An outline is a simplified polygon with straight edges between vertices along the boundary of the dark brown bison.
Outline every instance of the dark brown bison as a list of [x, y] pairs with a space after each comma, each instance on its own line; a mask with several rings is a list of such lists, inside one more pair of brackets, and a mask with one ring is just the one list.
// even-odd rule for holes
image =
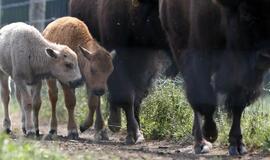
[[[164, 61], [166, 61], [167, 54], [166, 53], [169, 49], [165, 35], [162, 30], [159, 18], [158, 7], [158, 1], [144, 1], [102, 0], [71, 0], [70, 7], [71, 16], [77, 17], [85, 22], [90, 30], [94, 31], [93, 35], [97, 36], [96, 38], [100, 40], [102, 45], [109, 50], [115, 49], [117, 53], [113, 61], [114, 66], [114, 70], [108, 81], [110, 112], [109, 127], [115, 131], [116, 126], [120, 126], [121, 121], [119, 108], [122, 107], [126, 113], [128, 134], [126, 141], [128, 143], [137, 143], [143, 141], [144, 139], [139, 129], [139, 114], [141, 101], [148, 94], [148, 90], [154, 77], [164, 68], [162, 65]], [[89, 116], [81, 126], [81, 131], [86, 130], [93, 122], [93, 110], [90, 109]]]
[[[242, 135], [240, 125], [241, 116], [244, 108], [253, 102], [259, 96], [263, 75], [270, 66], [270, 9], [270, 1], [266, 0], [206, 0], [202, 1], [194, 0], [160, 0], [160, 15], [163, 27], [166, 32], [171, 48], [180, 66], [184, 78], [187, 97], [194, 111], [194, 120], [193, 133], [195, 137], [195, 153], [201, 153], [208, 152], [211, 147], [211, 143], [217, 139], [218, 133], [215, 121], [212, 119], [218, 103], [217, 95], [221, 94], [225, 95], [225, 105], [233, 119], [231, 129], [229, 135], [229, 155], [240, 155], [247, 152], [242, 139]], [[202, 125], [202, 118], [204, 118], [204, 122]]]

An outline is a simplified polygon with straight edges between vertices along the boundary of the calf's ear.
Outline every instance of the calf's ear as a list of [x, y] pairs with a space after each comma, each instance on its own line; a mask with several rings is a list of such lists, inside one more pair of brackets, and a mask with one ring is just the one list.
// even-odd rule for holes
[[56, 59], [58, 58], [59, 52], [50, 48], [46, 48], [45, 51], [48, 57]]
[[92, 57], [92, 53], [83, 47], [81, 46], [79, 46], [80, 53], [86, 58], [91, 61]]

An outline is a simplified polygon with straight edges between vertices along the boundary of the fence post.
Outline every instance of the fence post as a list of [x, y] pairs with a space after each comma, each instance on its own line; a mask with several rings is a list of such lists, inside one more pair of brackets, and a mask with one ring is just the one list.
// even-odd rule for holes
[[42, 31], [44, 28], [46, 16], [46, 0], [30, 0], [29, 9], [29, 23], [34, 26], [39, 30]]
[[0, 0], [0, 26], [2, 26], [2, 0]]

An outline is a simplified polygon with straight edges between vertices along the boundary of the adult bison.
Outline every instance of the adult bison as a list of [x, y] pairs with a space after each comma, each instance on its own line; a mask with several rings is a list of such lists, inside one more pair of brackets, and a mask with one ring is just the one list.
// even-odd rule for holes
[[[165, 35], [162, 30], [159, 18], [158, 7], [158, 1], [144, 1], [102, 0], [71, 0], [70, 7], [71, 16], [77, 17], [85, 22], [90, 30], [94, 32], [93, 35], [97, 36], [96, 38], [100, 40], [102, 45], [109, 50], [115, 49], [117, 53], [113, 61], [115, 69], [110, 77], [108, 81], [110, 112], [110, 117], [109, 124], [114, 131], [115, 127], [112, 126], [119, 126], [121, 121], [119, 108], [122, 107], [126, 113], [128, 134], [126, 141], [128, 143], [137, 143], [143, 141], [144, 139], [139, 129], [139, 114], [141, 101], [148, 94], [148, 90], [154, 77], [164, 68], [163, 65], [167, 58], [167, 54], [165, 52], [169, 50]], [[90, 110], [89, 116], [81, 126], [81, 131], [86, 130], [93, 122], [93, 110]]]
[[[195, 153], [201, 153], [208, 152], [211, 147], [211, 142], [215, 141], [218, 135], [216, 124], [213, 119], [213, 115], [216, 109], [217, 103], [217, 95], [220, 93], [225, 95], [225, 105], [228, 111], [232, 116], [233, 120], [229, 136], [229, 155], [240, 155], [247, 152], [242, 139], [242, 135], [240, 125], [241, 116], [244, 108], [250, 104], [259, 96], [263, 75], [270, 66], [270, 10], [270, 1], [266, 0], [255, 1], [249, 0], [206, 0], [202, 1], [192, 0], [160, 0], [160, 14], [162, 23], [167, 35], [172, 51], [176, 56], [185, 80], [187, 98], [191, 105], [194, 111], [194, 120], [193, 133], [195, 137]], [[204, 125], [200, 124], [203, 117], [204, 119]]]

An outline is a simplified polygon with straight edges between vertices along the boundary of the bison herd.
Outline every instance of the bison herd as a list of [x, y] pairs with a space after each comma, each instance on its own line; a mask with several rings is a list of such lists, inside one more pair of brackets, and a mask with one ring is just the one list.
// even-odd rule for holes
[[68, 111], [68, 138], [77, 139], [79, 135], [74, 117], [74, 109], [76, 104], [75, 89], [80, 83], [84, 81], [87, 92], [89, 113], [85, 120], [79, 127], [81, 132], [87, 130], [94, 122], [94, 115], [96, 112], [95, 127], [97, 140], [104, 140], [108, 139], [100, 107], [100, 98], [108, 88], [108, 99], [110, 111], [108, 126], [113, 131], [119, 131], [121, 124], [121, 108], [125, 111], [127, 122], [127, 129], [126, 144], [140, 143], [144, 141], [144, 136], [140, 129], [140, 104], [147, 95], [153, 81], [160, 73], [172, 78], [179, 72], [183, 78], [186, 96], [194, 112], [193, 130], [194, 140], [194, 153], [199, 154], [209, 152], [218, 136], [218, 130], [213, 116], [219, 103], [218, 95], [223, 95], [224, 106], [233, 119], [229, 135], [229, 155], [241, 155], [247, 152], [243, 142], [240, 123], [242, 114], [246, 106], [250, 105], [259, 96], [264, 75], [270, 67], [270, 0], [124, 0], [70, 0], [70, 17], [60, 18], [50, 23], [41, 34], [34, 28], [23, 23], [13, 23], [3, 27], [0, 31], [0, 66], [1, 96], [5, 111], [3, 124], [6, 131], [11, 133], [11, 125], [8, 106], [9, 100], [8, 77], [12, 78], [16, 85], [16, 96], [22, 111], [22, 129], [26, 135], [39, 134], [38, 113], [41, 106], [40, 92], [42, 79], [47, 79], [48, 91], [52, 109], [50, 135], [57, 134], [56, 104], [58, 97], [58, 91], [56, 81], [59, 81], [64, 92], [65, 104]]

